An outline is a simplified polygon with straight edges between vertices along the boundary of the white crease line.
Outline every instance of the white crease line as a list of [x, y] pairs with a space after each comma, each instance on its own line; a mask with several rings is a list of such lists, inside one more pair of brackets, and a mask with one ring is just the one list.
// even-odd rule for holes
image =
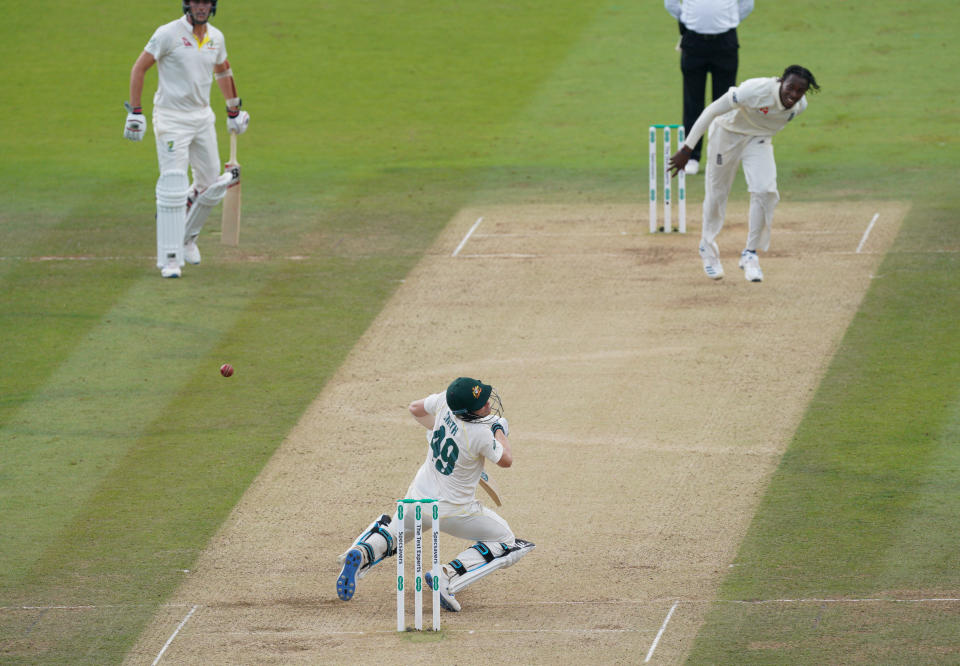
[[556, 237], [560, 238], [605, 237], [612, 236], [617, 238], [628, 235], [640, 236], [644, 234], [624, 231], [616, 231], [612, 232], [567, 233], [547, 232], [536, 232], [524, 233], [520, 232], [502, 233], [480, 233], [476, 234], [476, 238], [533, 238]]
[[[0, 606], [0, 611], [29, 610], [39, 610], [43, 611], [60, 610], [94, 610], [103, 609], [149, 608], [155, 605], [145, 603], [143, 604], [118, 604], [88, 605], [55, 605], [41, 606], [37, 605], [9, 606]], [[173, 608], [178, 607], [188, 607], [192, 604], [174, 603], [162, 604], [161, 607]]]
[[76, 605], [72, 606], [60, 605], [58, 606], [4, 606], [0, 607], [0, 611], [25, 610], [36, 610], [40, 611], [61, 610], [88, 610], [100, 608], [123, 608], [126, 606], [120, 605], [94, 606], [95, 605]]
[[856, 251], [857, 255], [860, 253], [870, 234], [879, 216], [879, 212], [875, 213], [862, 237]]
[[650, 661], [661, 637], [666, 629], [667, 625], [671, 618], [679, 603], [679, 600], [674, 602], [654, 640], [645, 658], [645, 663]]
[[198, 608], [198, 606], [194, 605], [177, 627], [170, 637], [168, 639], [159, 653], [151, 665], [155, 666], [160, 660], [177, 635], [186, 623]]
[[[682, 599], [683, 604], [726, 604], [759, 605], [787, 603], [959, 603], [960, 597], [926, 598], [855, 598], [849, 599], [833, 598], [789, 598], [752, 600], [690, 599]], [[658, 605], [664, 603], [665, 599], [611, 599], [607, 600], [572, 600], [505, 602], [486, 602], [482, 604], [483, 608], [522, 606], [544, 606], [563, 605], [580, 606], [603, 605]], [[75, 610], [88, 610], [149, 607], [153, 604], [108, 604], [102, 605], [0, 606], [0, 611]], [[161, 608], [199, 608], [201, 604], [177, 603], [161, 604]], [[356, 605], [380, 606], [379, 602], [358, 600]], [[371, 632], [355, 631], [341, 633], [377, 633]], [[396, 633], [392, 630], [386, 630], [382, 633]], [[286, 574], [290, 570], [284, 570], [277, 573]], [[262, 568], [255, 571], [261, 572]]]
[[544, 255], [517, 253], [482, 253], [480, 254], [465, 254], [461, 256], [464, 258], [536, 258]]
[[[749, 600], [687, 599], [678, 600], [676, 604], [715, 604], [720, 603], [750, 605], [789, 603], [874, 603], [880, 602], [891, 603], [951, 603], [960, 602], [960, 598], [951, 598], [919, 598], [915, 599], [895, 598], [867, 598], [845, 599], [812, 598]], [[665, 599], [614, 599], [612, 600], [573, 600], [551, 601], [499, 602], [486, 602], [482, 604], [483, 608], [494, 607], [525, 606], [576, 605], [582, 606], [595, 605], [659, 605], [664, 603]]]
[[788, 234], [809, 235], [847, 235], [850, 233], [846, 231], [813, 230], [802, 230], [780, 229], [776, 232], [780, 235]]
[[144, 256], [62, 256], [45, 255], [41, 256], [4, 256], [0, 257], [0, 261], [15, 261], [38, 262], [65, 261], [121, 261], [134, 260], [138, 261], [151, 259], [153, 257]]
[[[133, 255], [125, 256], [67, 256], [43, 255], [41, 256], [0, 256], [0, 261], [49, 262], [84, 262], [107, 261], [149, 261], [156, 258], [152, 256], [137, 256]], [[269, 257], [261, 255], [249, 255], [243, 258], [233, 261], [266, 261], [274, 259], [280, 259], [292, 261], [307, 261], [313, 259], [315, 255], [295, 255], [279, 257]]]
[[598, 252], [586, 252], [582, 251], [572, 252], [552, 252], [548, 254], [506, 253], [486, 253], [466, 254], [460, 255], [463, 258], [485, 259], [490, 258], [532, 258], [561, 259], [566, 260], [570, 257], [574, 257], [580, 259], [585, 259], [599, 257], [609, 257], [623, 259], [633, 259], [632, 255], [628, 254], [629, 250], [626, 248], [620, 251]]
[[494, 607], [510, 607], [565, 605], [581, 606], [594, 605], [661, 605], [666, 600], [660, 599], [646, 599], [640, 600], [618, 599], [612, 600], [571, 600], [549, 601], [531, 601], [509, 602], [484, 602], [478, 605], [483, 608]]
[[816, 598], [801, 598], [799, 599], [746, 600], [716, 600], [716, 603], [723, 603], [749, 605], [788, 603], [876, 603], [880, 602], [889, 603], [919, 603], [942, 602], [960, 602], [960, 598], [925, 598], [911, 599], [877, 598], [838, 599]]
[[960, 249], [921, 250], [896, 250], [892, 249], [886, 252], [880, 251], [866, 251], [862, 252], [852, 251], [826, 251], [819, 254], [824, 255], [831, 255], [844, 256], [861, 254], [866, 255], [920, 255], [955, 254], [960, 253]]
[[[472, 629], [442, 629], [447, 633], [465, 633], [469, 634], [482, 633], [502, 633], [535, 634], [539, 633], [558, 634], [603, 634], [626, 633], [637, 633], [641, 631], [636, 629], [600, 629], [578, 628], [573, 628], [499, 629], [494, 628]], [[396, 630], [346, 631], [319, 631], [303, 630], [299, 631], [271, 630], [250, 630], [242, 631], [217, 632], [220, 636], [247, 636], [280, 635], [291, 638], [301, 637], [306, 638], [321, 636], [362, 635], [373, 634], [396, 634]]]
[[483, 220], [483, 216], [480, 216], [473, 225], [464, 237], [453, 253], [452, 256], [456, 257], [467, 242], [470, 237]]

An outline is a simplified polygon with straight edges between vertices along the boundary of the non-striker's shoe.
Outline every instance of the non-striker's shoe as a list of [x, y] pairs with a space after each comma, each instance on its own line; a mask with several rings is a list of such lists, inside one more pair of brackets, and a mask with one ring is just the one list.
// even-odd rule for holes
[[164, 278], [177, 278], [181, 277], [181, 270], [177, 260], [170, 260], [165, 266], [161, 268], [161, 276]]
[[[458, 612], [461, 610], [461, 605], [455, 598], [453, 594], [449, 592], [449, 580], [447, 576], [441, 572], [439, 588], [441, 607], [447, 611]], [[433, 577], [431, 572], [426, 572], [424, 577], [426, 584], [429, 589], [433, 589]]]
[[356, 579], [357, 571], [363, 566], [363, 554], [359, 549], [354, 548], [347, 552], [340, 575], [337, 580], [337, 592], [338, 596], [341, 600], [348, 601], [352, 598], [356, 590]]
[[201, 263], [201, 255], [195, 240], [190, 240], [184, 244], [184, 259], [187, 264], [198, 265]]
[[717, 244], [714, 241], [709, 244], [701, 240], [698, 250], [703, 262], [703, 269], [706, 275], [711, 279], [718, 280], [724, 277], [724, 271], [719, 258], [719, 253]]
[[744, 272], [744, 276], [747, 281], [754, 282], [763, 282], [763, 273], [760, 267], [758, 257], [755, 251], [745, 250], [742, 253], [739, 262], [739, 266]]

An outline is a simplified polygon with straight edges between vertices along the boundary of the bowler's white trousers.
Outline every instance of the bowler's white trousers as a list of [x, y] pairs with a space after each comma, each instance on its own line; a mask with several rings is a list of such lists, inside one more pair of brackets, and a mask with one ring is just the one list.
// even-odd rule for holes
[[774, 210], [779, 199], [772, 137], [747, 135], [728, 131], [714, 121], [709, 128], [705, 180], [705, 193], [702, 218], [702, 239], [708, 243], [713, 243], [723, 226], [727, 202], [732, 185], [741, 162], [750, 197], [749, 227], [746, 248], [752, 250], [768, 250]]

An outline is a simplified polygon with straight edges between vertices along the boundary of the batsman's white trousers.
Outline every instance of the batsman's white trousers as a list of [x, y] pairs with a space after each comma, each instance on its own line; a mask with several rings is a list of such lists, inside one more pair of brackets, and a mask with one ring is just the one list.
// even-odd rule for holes
[[[502, 543], [512, 547], [515, 541], [515, 537], [507, 522], [493, 510], [475, 500], [467, 504], [453, 504], [446, 502], [438, 502], [441, 532], [464, 540]], [[405, 517], [405, 529], [411, 534], [414, 527], [413, 515], [411, 511], [407, 511]], [[424, 529], [432, 525], [431, 513], [427, 510], [422, 513]], [[396, 536], [394, 526], [398, 525], [397, 515], [395, 510], [390, 531]], [[411, 484], [407, 497], [416, 499], [416, 495], [410, 495], [415, 490]]]
[[[438, 502], [440, 531], [455, 537], [474, 542], [484, 542], [496, 558], [505, 554], [505, 548], [514, 546], [516, 542], [514, 535], [506, 521], [492, 510], [484, 506], [477, 499], [465, 504], [454, 504], [447, 502]], [[369, 533], [365, 541], [372, 548], [374, 561], [379, 561], [386, 555], [387, 543], [382, 534], [365, 532], [354, 541], [354, 546]], [[468, 547], [457, 556], [464, 566], [470, 569], [481, 564], [484, 560], [481, 554], [475, 549]], [[404, 527], [407, 535], [413, 535], [415, 528], [414, 512], [408, 503], [405, 513]], [[397, 512], [394, 511], [390, 524], [385, 527], [395, 544], [400, 528]], [[422, 522], [424, 530], [432, 529], [432, 503], [423, 505]], [[412, 484], [407, 493], [407, 498], [414, 499], [418, 497]], [[342, 562], [346, 553], [340, 557]]]
[[215, 127], [215, 113], [208, 107], [201, 111], [190, 113], [156, 107], [154, 111], [153, 122], [160, 174], [170, 171], [187, 171], [188, 165], [192, 168], [193, 186], [201, 190], [213, 183], [220, 173], [220, 164]]
[[707, 160], [705, 179], [705, 193], [702, 218], [702, 239], [708, 243], [713, 243], [723, 226], [728, 198], [738, 169], [742, 163], [747, 186], [751, 196], [748, 237], [746, 248], [768, 250], [774, 209], [779, 199], [772, 137], [747, 135], [728, 131], [715, 121], [711, 124], [708, 135]]
[[[439, 510], [440, 532], [473, 542], [484, 542], [494, 557], [499, 557], [505, 554], [505, 548], [515, 545], [515, 537], [506, 521], [491, 509], [475, 500], [467, 504], [453, 504], [446, 502], [438, 502]], [[470, 571], [485, 562], [480, 552], [468, 546], [456, 557]], [[415, 527], [412, 511], [405, 511], [405, 526], [406, 534], [412, 534]], [[424, 530], [432, 526], [432, 515], [428, 509], [422, 513]], [[396, 511], [390, 526], [399, 526]], [[414, 490], [412, 484], [408, 492], [408, 497], [417, 497], [411, 494]], [[447, 573], [451, 576], [455, 573], [450, 568]], [[396, 532], [392, 533], [396, 540]]]

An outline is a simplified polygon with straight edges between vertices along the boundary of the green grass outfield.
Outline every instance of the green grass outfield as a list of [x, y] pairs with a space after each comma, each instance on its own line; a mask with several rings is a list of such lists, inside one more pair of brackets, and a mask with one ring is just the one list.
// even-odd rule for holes
[[[132, 145], [121, 137], [129, 69], [155, 26], [178, 16], [178, 2], [112, 5], [41, 0], [7, 9], [0, 32], [0, 336], [0, 662], [106, 664], [118, 662], [303, 411], [438, 231], [464, 203], [630, 201], [644, 199], [646, 125], [681, 116], [675, 26], [658, 2], [595, 1], [444, 3], [428, 0], [379, 3], [223, 0], [216, 23], [223, 31], [252, 126], [239, 143], [245, 172], [243, 245], [237, 250], [219, 246], [214, 219], [200, 240], [205, 262], [177, 281], [162, 281], [153, 265], [155, 154], [151, 140]], [[778, 141], [779, 184], [785, 201], [909, 201], [911, 210], [776, 475], [690, 656], [693, 663], [796, 662], [804, 663], [960, 661], [956, 609], [893, 600], [960, 597], [960, 344], [960, 208], [955, 81], [960, 59], [952, 34], [960, 9], [937, 1], [811, 2], [761, 3], [741, 29], [740, 78], [774, 74], [795, 61], [812, 68], [825, 89]], [[97, 606], [97, 611], [47, 616], [10, 611], [21, 606]], [[238, 369], [229, 381], [215, 371], [226, 360]], [[739, 602], [829, 598], [833, 602]]]

